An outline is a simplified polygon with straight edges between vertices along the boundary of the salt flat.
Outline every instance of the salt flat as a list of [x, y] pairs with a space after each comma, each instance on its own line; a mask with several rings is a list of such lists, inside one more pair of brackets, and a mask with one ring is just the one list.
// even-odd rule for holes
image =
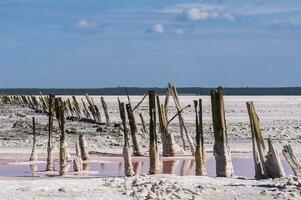
[[[40, 199], [61, 198], [75, 198], [110, 199], [111, 195], [123, 199], [139, 199], [164, 197], [174, 199], [181, 197], [185, 199], [199, 198], [204, 199], [215, 199], [225, 193], [224, 199], [243, 199], [248, 198], [265, 199], [278, 198], [289, 199], [300, 198], [300, 188], [301, 184], [298, 178], [291, 177], [277, 180], [256, 181], [252, 180], [243, 180], [236, 178], [227, 179], [213, 178], [204, 178], [191, 176], [183, 178], [171, 175], [145, 176], [137, 178], [120, 178], [92, 179], [74, 178], [70, 179], [48, 178], [25, 178], [3, 177], [0, 181], [0, 192], [5, 194], [2, 199], [13, 199], [18, 198], [31, 199], [34, 195]], [[290, 143], [299, 157], [301, 152], [300, 146], [301, 140], [301, 96], [224, 96], [225, 107], [228, 135], [229, 133], [230, 148], [233, 154], [233, 159], [238, 158], [252, 159], [251, 133], [246, 105], [246, 101], [253, 101], [260, 119], [262, 131], [265, 138], [271, 137], [278, 151], [281, 152], [283, 144]], [[37, 122], [38, 144], [39, 158], [43, 160], [46, 156], [47, 126], [48, 120], [47, 116], [19, 106], [0, 103], [0, 153], [1, 159], [15, 158], [17, 160], [23, 161], [28, 159], [31, 148], [32, 133], [31, 126], [31, 117], [35, 117]], [[72, 156], [74, 153], [74, 147], [79, 133], [85, 134], [88, 142], [88, 147], [91, 152], [96, 152], [104, 155], [118, 155], [122, 154], [123, 134], [118, 128], [97, 125], [74, 121], [66, 121], [66, 128], [67, 138]], [[205, 144], [208, 160], [213, 158], [212, 151], [214, 142], [212, 126], [210, 96], [180, 96], [180, 102], [183, 107], [200, 98], [203, 100], [203, 113], [205, 140]], [[119, 116], [117, 96], [104, 96], [108, 106], [111, 121], [118, 123], [121, 121]], [[177, 118], [171, 123], [170, 130], [175, 135], [177, 152], [180, 155], [190, 155], [190, 151], [184, 151], [182, 147]], [[190, 135], [195, 138], [194, 111], [191, 107], [184, 110], [183, 115]], [[148, 99], [145, 99], [137, 111], [136, 119], [139, 129], [141, 124], [138, 113], [142, 113], [148, 124]], [[139, 139], [143, 152], [146, 156], [148, 152], [149, 135], [139, 132]], [[55, 154], [57, 158], [58, 144], [58, 128], [57, 121], [55, 121]], [[177, 112], [171, 98], [168, 116], [170, 118]], [[143, 96], [130, 96], [133, 107], [141, 100]], [[100, 96], [93, 96], [95, 104], [101, 109]], [[165, 188], [170, 188], [171, 193], [175, 193], [181, 196], [169, 195]], [[119, 96], [121, 101], [127, 102], [127, 97]], [[148, 192], [149, 188], [155, 188], [153, 194]], [[81, 98], [85, 101], [84, 96], [77, 96], [79, 103]], [[159, 98], [164, 103], [164, 95]], [[165, 186], [159, 184], [163, 179]], [[63, 100], [71, 97], [62, 96]], [[105, 121], [102, 109], [102, 119]], [[161, 153], [161, 146], [159, 142], [159, 150]], [[7, 184], [11, 186], [3, 187]], [[142, 184], [135, 183], [140, 181]], [[176, 186], [172, 185], [177, 182]], [[186, 190], [188, 187], [191, 191]]]

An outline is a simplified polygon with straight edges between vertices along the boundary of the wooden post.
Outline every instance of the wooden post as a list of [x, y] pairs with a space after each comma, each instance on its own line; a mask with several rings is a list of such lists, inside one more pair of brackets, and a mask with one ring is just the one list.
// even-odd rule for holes
[[157, 146], [157, 142], [156, 123], [156, 95], [154, 91], [149, 91], [149, 109], [150, 121], [149, 125], [150, 141], [149, 154], [150, 162], [150, 166], [149, 173], [151, 174], [155, 174], [159, 173], [159, 155]]
[[83, 99], [81, 98], [82, 103], [84, 108], [83, 110], [85, 117], [89, 119], [90, 118], [91, 118], [90, 112], [89, 111], [86, 106], [86, 105]]
[[107, 103], [105, 101], [103, 97], [101, 97], [101, 101], [105, 116], [106, 120], [106, 123], [109, 124], [111, 123], [109, 115]]
[[255, 109], [253, 102], [248, 102], [246, 103], [247, 107], [250, 121], [252, 137], [253, 155], [254, 162], [255, 166], [255, 178], [257, 179], [268, 178], [269, 176], [266, 165], [266, 151], [264, 141], [261, 130], [260, 125], [260, 121]]
[[136, 156], [141, 156], [142, 154], [140, 150], [140, 145], [139, 145], [137, 133], [138, 131], [135, 121], [134, 115], [131, 108], [130, 104], [126, 104], [126, 108], [128, 116], [131, 132], [131, 136], [133, 144], [133, 154]]
[[81, 118], [81, 113], [78, 102], [77, 101], [75, 96], [72, 96], [73, 102], [72, 100], [73, 107], [74, 107], [78, 118]]
[[123, 149], [124, 165], [124, 174], [129, 177], [134, 175], [134, 173], [132, 163], [132, 159], [129, 147], [128, 136], [128, 131], [126, 122], [125, 109], [124, 103], [119, 103], [119, 107], [120, 115], [122, 122], [124, 134], [124, 145]]
[[196, 148], [195, 157], [196, 167], [195, 171], [197, 176], [206, 176], [207, 174], [206, 166], [205, 161], [205, 156], [204, 141], [203, 132], [202, 113], [202, 101], [203, 100], [199, 99], [199, 103], [196, 99], [194, 102], [195, 111], [196, 131]]
[[223, 92], [222, 88], [212, 89], [211, 94], [212, 111], [213, 125], [215, 142], [214, 147], [214, 154], [216, 161], [216, 175], [219, 177], [230, 177], [234, 175], [233, 167], [231, 158], [231, 154], [228, 142], [226, 125], [224, 105]]
[[139, 113], [140, 121], [141, 119], [142, 128], [144, 133], [148, 133], [144, 119], [143, 115], [141, 114], [143, 113]]
[[189, 144], [190, 149], [193, 155], [194, 155], [195, 151], [195, 146], [192, 139], [188, 133], [188, 131], [185, 125], [184, 120], [182, 116], [180, 103], [177, 91], [175, 86], [173, 86], [169, 85], [171, 94], [174, 100], [177, 111], [179, 113], [178, 118], [179, 116], [180, 131], [183, 142], [183, 145], [185, 145], [185, 143], [184, 136], [185, 136]]
[[33, 137], [33, 143], [31, 155], [29, 160], [31, 161], [35, 161], [37, 160], [36, 147], [36, 136], [35, 123], [35, 119], [33, 116], [32, 121]]
[[165, 112], [164, 105], [161, 105], [160, 103], [159, 96], [157, 96], [157, 104], [159, 116], [160, 128], [162, 144], [163, 152], [163, 156], [166, 157], [170, 156], [174, 156], [176, 155], [175, 146], [175, 142], [173, 134], [169, 132], [167, 116]]
[[297, 156], [295, 154], [291, 146], [289, 145], [284, 145], [283, 150], [283, 152], [282, 150], [284, 156], [288, 162], [292, 169], [294, 173], [294, 175], [300, 177], [301, 175], [301, 163]]
[[52, 143], [52, 138], [53, 120], [53, 116], [54, 102], [55, 96], [53, 95], [49, 95], [48, 116], [48, 135], [47, 152], [47, 158], [46, 171], [52, 171], [54, 170], [54, 166], [52, 156], [52, 148], [53, 150]]
[[267, 168], [269, 172], [269, 177], [273, 178], [277, 178], [284, 177], [285, 175], [284, 169], [282, 164], [281, 159], [278, 153], [274, 147], [273, 146], [272, 141], [269, 137], [268, 141], [269, 149], [268, 153], [266, 157], [267, 157]]
[[56, 98], [55, 101], [56, 112], [56, 116], [58, 120], [59, 127], [61, 132], [60, 137], [60, 170], [59, 174], [62, 176], [67, 174], [67, 150], [65, 134], [65, 126], [64, 109], [64, 105], [61, 98]]
[[89, 152], [87, 150], [87, 143], [84, 135], [82, 134], [80, 134], [79, 137], [79, 143], [81, 155], [83, 161], [89, 160]]

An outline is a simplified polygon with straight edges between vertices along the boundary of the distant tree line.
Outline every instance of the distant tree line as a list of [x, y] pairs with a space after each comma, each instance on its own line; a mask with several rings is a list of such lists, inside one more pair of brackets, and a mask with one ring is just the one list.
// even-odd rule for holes
[[[31, 88], [26, 88], [0, 89], [0, 94], [15, 95], [19, 95], [23, 94], [28, 95], [37, 95], [41, 93], [44, 94], [69, 95], [83, 95], [87, 93], [90, 95], [125, 95], [127, 90], [129, 95], [141, 95], [145, 94], [148, 90], [155, 90], [159, 94], [165, 94], [167, 88], [157, 88], [159, 87], [152, 88], [130, 87], [116, 87], [114, 88], [106, 88], [84, 89], [51, 89], [35, 88], [29, 89]], [[292, 87], [258, 88], [248, 88], [250, 87], [242, 88], [234, 88], [226, 87], [224, 89], [225, 95], [301, 95], [301, 87]], [[179, 87], [177, 92], [181, 95], [210, 95], [211, 88], [191, 87]]]

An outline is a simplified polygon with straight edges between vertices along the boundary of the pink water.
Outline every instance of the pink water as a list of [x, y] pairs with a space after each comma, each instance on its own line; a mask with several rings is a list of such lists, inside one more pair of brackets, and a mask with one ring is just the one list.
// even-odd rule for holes
[[[90, 163], [84, 164], [84, 169], [87, 173], [84, 176], [93, 177], [113, 177], [124, 176], [123, 158], [119, 157], [98, 157], [93, 159]], [[5, 177], [27, 177], [44, 176], [43, 171], [45, 170], [46, 164], [45, 162], [30, 165], [29, 163], [21, 163], [25, 160], [4, 159], [0, 159], [0, 176]], [[169, 158], [162, 158], [161, 165], [160, 174], [174, 174], [182, 176], [191, 175], [195, 175], [195, 163], [193, 157], [189, 157]], [[238, 158], [233, 158], [233, 163], [235, 175], [250, 178], [254, 178], [254, 164], [252, 159]], [[133, 167], [136, 174], [148, 174], [149, 166], [149, 162], [148, 158], [144, 157], [134, 157], [133, 160]], [[208, 159], [206, 162], [207, 171], [209, 176], [216, 176], [215, 171], [215, 159]], [[287, 175], [292, 175], [293, 173], [290, 167], [287, 162], [284, 160], [282, 160]], [[69, 162], [70, 165], [69, 170], [69, 174], [76, 176], [83, 176], [82, 174], [78, 175], [74, 175], [73, 170], [72, 162]], [[55, 161], [55, 170], [58, 171], [59, 169], [59, 165], [58, 161]], [[88, 173], [92, 171], [94, 173]]]

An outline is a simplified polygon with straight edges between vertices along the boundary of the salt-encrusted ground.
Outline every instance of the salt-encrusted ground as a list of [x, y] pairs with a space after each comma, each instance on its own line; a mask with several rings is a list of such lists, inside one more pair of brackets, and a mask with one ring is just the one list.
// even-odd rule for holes
[[[239, 178], [224, 179], [211, 177], [195, 177], [191, 176], [181, 177], [170, 175], [161, 175], [159, 176], [146, 176], [131, 178], [64, 178], [25, 178], [3, 177], [0, 181], [0, 199], [33, 199], [52, 198], [113, 199], [127, 199], [131, 198], [138, 199], [152, 198], [187, 199], [199, 198], [204, 199], [271, 199], [275, 198], [286, 199], [300, 199], [300, 181], [293, 177], [276, 180], [266, 180], [262, 181], [246, 180]], [[284, 144], [290, 143], [299, 156], [301, 152], [301, 97], [291, 96], [276, 97], [272, 96], [266, 97], [262, 96], [254, 97], [231, 97], [225, 96], [226, 117], [231, 151], [238, 157], [251, 158], [252, 147], [250, 139], [251, 135], [248, 116], [245, 101], [254, 101], [260, 119], [264, 137], [272, 137], [277, 148], [280, 152]], [[36, 113], [29, 109], [0, 103], [0, 158], [4, 159], [13, 156], [21, 160], [27, 159], [31, 150], [31, 117], [35, 116], [37, 121], [38, 143], [38, 150], [40, 159], [45, 159], [47, 130], [47, 116]], [[114, 155], [122, 153], [123, 137], [118, 128], [94, 125], [80, 122], [72, 122], [68, 121], [66, 131], [71, 153], [74, 153], [74, 145], [79, 133], [84, 133], [88, 141], [88, 147], [90, 151]], [[205, 140], [208, 159], [212, 157], [213, 134], [212, 130], [210, 97], [185, 96], [180, 98], [182, 105], [192, 104], [192, 100], [203, 98]], [[120, 122], [116, 96], [105, 97], [109, 107], [111, 121]], [[187, 124], [190, 135], [194, 138], [194, 116], [193, 107], [184, 111], [184, 118]], [[176, 120], [169, 127], [176, 137], [178, 153], [190, 155], [190, 151], [184, 152]], [[147, 156], [148, 146], [148, 135], [141, 132], [139, 136], [143, 151]], [[143, 113], [146, 123], [148, 120], [148, 109], [147, 98], [138, 111]], [[175, 109], [171, 100], [169, 117], [175, 115]], [[137, 96], [130, 98], [134, 106], [142, 97]], [[96, 104], [100, 107], [100, 97], [95, 97]], [[137, 115], [136, 120], [140, 126], [139, 116]], [[120, 97], [121, 101], [126, 101], [126, 97]], [[58, 130], [56, 136], [58, 140]]]

